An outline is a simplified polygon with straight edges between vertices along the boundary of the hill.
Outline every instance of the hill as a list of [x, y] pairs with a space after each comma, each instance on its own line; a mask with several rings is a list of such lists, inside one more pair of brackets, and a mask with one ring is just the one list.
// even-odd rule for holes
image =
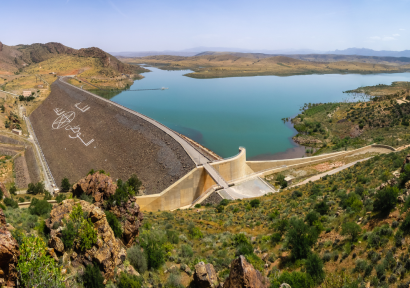
[[275, 56], [262, 54], [223, 53], [214, 52], [192, 57], [172, 56], [152, 56], [140, 58], [126, 58], [120, 59], [126, 63], [146, 63], [160, 68], [165, 70], [170, 69], [190, 69], [195, 72], [186, 74], [186, 76], [197, 78], [210, 78], [265, 75], [279, 75], [281, 76], [303, 74], [324, 73], [364, 73], [397, 72], [407, 71], [410, 67], [409, 59], [397, 60], [396, 58], [392, 59], [366, 59], [366, 61], [350, 56], [328, 56], [324, 59], [311, 57], [294, 56], [292, 57], [280, 55]]

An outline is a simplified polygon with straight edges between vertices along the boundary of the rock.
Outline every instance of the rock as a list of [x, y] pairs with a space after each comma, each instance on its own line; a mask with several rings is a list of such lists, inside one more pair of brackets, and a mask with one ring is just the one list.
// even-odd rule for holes
[[48, 242], [48, 246], [58, 252], [62, 253], [64, 250], [64, 245], [61, 239], [54, 235], [55, 236], [51, 236]]
[[17, 273], [16, 268], [19, 256], [20, 256], [19, 247], [17, 242], [6, 228], [5, 225], [5, 220], [4, 213], [0, 207], [0, 286], [14, 287], [17, 277]]
[[71, 256], [71, 259], [74, 260], [77, 258], [77, 253], [75, 252], [73, 252]]
[[229, 276], [224, 284], [224, 288], [267, 288], [270, 284], [267, 278], [262, 276], [260, 272], [255, 269], [251, 264], [246, 261], [245, 257], [241, 255], [236, 259], [233, 260], [231, 264], [231, 268]]
[[266, 262], [268, 257], [268, 253], [264, 253], [261, 258], [262, 260]]
[[[4, 184], [4, 183], [1, 182], [0, 185], [0, 189], [3, 193], [4, 196], [2, 197], [7, 198], [11, 198], [11, 196], [9, 192], [6, 188]], [[0, 43], [1, 45], [1, 41]]]
[[400, 203], [404, 203], [405, 201], [403, 196], [401, 195], [397, 197], [397, 201]]
[[[107, 175], [97, 172], [96, 172], [78, 181], [73, 187], [73, 195], [79, 197], [84, 193], [93, 197], [95, 202], [94, 205], [100, 208], [104, 207], [104, 201], [114, 195], [117, 188], [117, 185], [113, 179]], [[131, 247], [135, 239], [139, 234], [139, 229], [142, 225], [143, 218], [143, 214], [140, 210], [140, 206], [136, 203], [137, 197], [131, 197], [119, 206], [105, 207], [105, 210], [108, 210], [114, 214], [121, 222], [123, 232], [122, 239], [126, 247]]]
[[47, 248], [47, 255], [51, 256], [54, 260], [58, 262], [59, 260], [53, 248]]
[[[61, 240], [62, 234], [55, 229], [53, 229], [53, 224], [56, 222], [61, 223], [64, 230], [65, 222], [69, 221], [69, 215], [74, 207], [78, 204], [82, 205], [82, 210], [87, 214], [97, 232], [97, 243], [92, 246], [90, 250], [80, 251], [78, 243], [75, 243], [74, 248], [74, 252], [72, 255], [73, 262], [71, 263], [73, 267], [77, 267], [81, 265], [87, 265], [96, 262], [99, 266], [103, 276], [106, 280], [114, 278], [114, 270], [124, 262], [126, 253], [124, 248], [121, 247], [121, 243], [116, 239], [112, 230], [107, 221], [104, 211], [94, 205], [82, 200], [68, 199], [55, 206], [50, 213], [50, 218], [46, 220], [46, 224], [50, 231], [51, 241], [49, 241], [49, 246], [53, 246], [52, 248], [61, 250], [63, 246], [63, 251], [58, 251], [64, 254], [64, 246], [59, 244]], [[64, 219], [67, 221], [62, 221]]]
[[124, 269], [126, 273], [131, 275], [139, 277], [140, 275], [134, 268], [132, 265], [129, 265]]
[[212, 288], [217, 287], [218, 283], [217, 276], [214, 268], [212, 264], [206, 264], [203, 262], [201, 262], [196, 265], [195, 264], [194, 282], [195, 286], [193, 287], [202, 288]]
[[290, 285], [286, 283], [282, 283], [279, 287], [280, 288], [291, 288], [291, 286]]

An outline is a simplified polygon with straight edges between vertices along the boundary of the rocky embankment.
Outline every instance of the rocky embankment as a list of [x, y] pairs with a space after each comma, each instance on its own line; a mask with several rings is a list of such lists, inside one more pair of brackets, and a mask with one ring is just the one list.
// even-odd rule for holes
[[6, 227], [6, 222], [5, 215], [0, 207], [0, 287], [6, 286], [9, 287], [14, 287], [17, 277], [17, 273], [16, 268], [20, 254], [19, 250], [19, 246], [17, 242], [13, 237], [10, 232]]
[[100, 208], [103, 208], [113, 213], [121, 222], [123, 234], [122, 239], [124, 243], [127, 247], [130, 247], [139, 233], [139, 228], [141, 227], [143, 219], [143, 214], [140, 210], [139, 206], [136, 202], [137, 197], [129, 197], [128, 201], [112, 207], [104, 207], [104, 202], [114, 195], [117, 189], [117, 184], [107, 175], [97, 172], [96, 173], [88, 175], [73, 186], [73, 195], [80, 197], [84, 194], [92, 196], [95, 202], [94, 205]]

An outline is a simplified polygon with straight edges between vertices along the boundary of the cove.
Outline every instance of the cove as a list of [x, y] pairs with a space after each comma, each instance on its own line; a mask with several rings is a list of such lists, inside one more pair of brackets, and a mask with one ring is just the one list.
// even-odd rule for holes
[[134, 82], [130, 90], [168, 87], [168, 90], [137, 91], [124, 91], [112, 98], [112, 101], [151, 117], [178, 132], [187, 136], [225, 158], [237, 154], [239, 146], [247, 148], [247, 159], [264, 159], [293, 158], [303, 156], [302, 149], [290, 139], [297, 133], [289, 124], [283, 124], [282, 118], [296, 116], [299, 112], [299, 108], [306, 103], [340, 102], [347, 98], [343, 91], [379, 84], [390, 84], [395, 81], [409, 81], [410, 73], [374, 74], [361, 75], [357, 74], [298, 75], [285, 77], [273, 76], [262, 76], [208, 79], [196, 79], [182, 76], [191, 71], [167, 71], [148, 67], [152, 72], [144, 73], [145, 78]]

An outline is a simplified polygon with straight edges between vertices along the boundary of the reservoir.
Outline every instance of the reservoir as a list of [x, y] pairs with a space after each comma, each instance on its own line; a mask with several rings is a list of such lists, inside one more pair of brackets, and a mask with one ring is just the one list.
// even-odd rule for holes
[[273, 159], [302, 157], [304, 148], [299, 146], [290, 139], [297, 133], [289, 124], [284, 124], [281, 119], [297, 115], [304, 103], [339, 102], [347, 99], [347, 94], [341, 92], [361, 87], [382, 84], [390, 84], [395, 81], [409, 81], [410, 73], [376, 74], [347, 74], [303, 75], [281, 77], [277, 76], [262, 76], [207, 79], [196, 79], [184, 76], [191, 71], [166, 71], [151, 67], [147, 67], [153, 72], [143, 74], [145, 78], [135, 81], [130, 89], [144, 89], [168, 87], [168, 90], [141, 91], [124, 91], [110, 100], [146, 115], [160, 122], [174, 130], [189, 137], [223, 157], [230, 157], [237, 154], [239, 146], [247, 148], [247, 158], [251, 160]]

